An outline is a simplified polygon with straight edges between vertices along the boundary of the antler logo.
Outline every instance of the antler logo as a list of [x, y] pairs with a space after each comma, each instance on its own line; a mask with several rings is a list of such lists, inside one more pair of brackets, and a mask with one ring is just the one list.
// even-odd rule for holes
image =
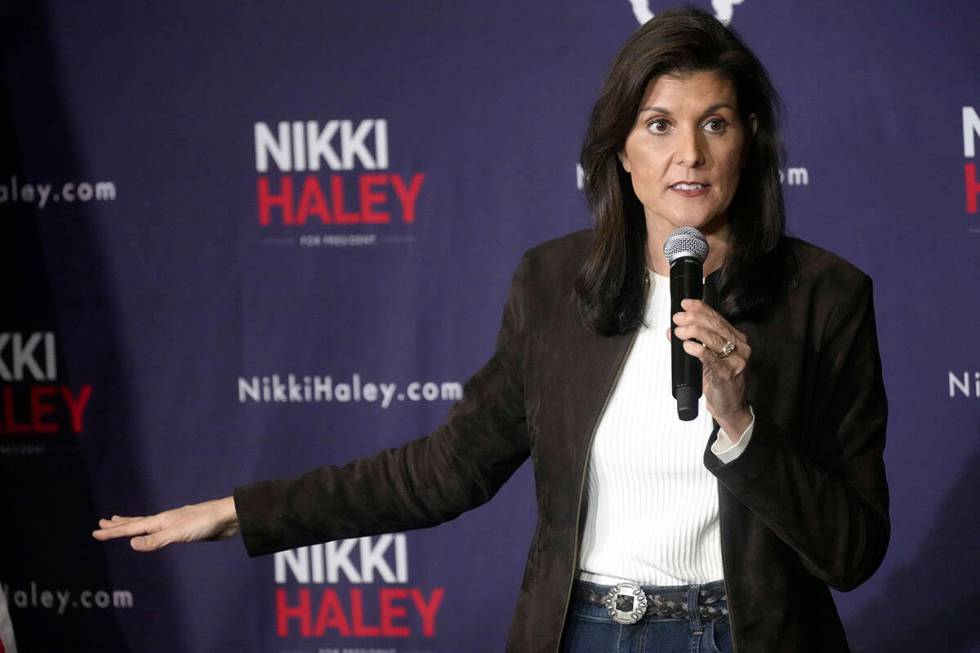
[[[744, 0], [712, 0], [711, 3], [715, 13], [715, 17], [721, 22], [726, 25], [731, 21], [735, 5], [741, 4]], [[639, 23], [643, 24], [655, 16], [649, 5], [649, 0], [628, 0], [631, 6], [634, 14]]]

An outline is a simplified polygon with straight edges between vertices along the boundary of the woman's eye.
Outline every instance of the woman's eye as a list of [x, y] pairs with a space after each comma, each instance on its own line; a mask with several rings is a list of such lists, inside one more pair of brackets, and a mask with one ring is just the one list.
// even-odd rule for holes
[[726, 126], [726, 122], [719, 118], [709, 120], [705, 124], [706, 130], [712, 133], [720, 133], [724, 131]]
[[664, 134], [668, 132], [670, 127], [668, 121], [662, 120], [655, 120], [648, 123], [648, 129], [651, 133], [658, 134]]

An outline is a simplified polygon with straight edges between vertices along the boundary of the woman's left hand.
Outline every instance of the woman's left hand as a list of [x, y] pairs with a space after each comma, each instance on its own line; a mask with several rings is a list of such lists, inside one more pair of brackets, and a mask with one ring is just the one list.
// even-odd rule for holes
[[[709, 412], [730, 437], [737, 440], [753, 420], [745, 396], [745, 373], [751, 352], [746, 336], [735, 328], [716, 311], [700, 300], [684, 299], [681, 304], [683, 311], [674, 315], [672, 319], [675, 326], [674, 335], [684, 340], [683, 347], [686, 352], [700, 360], [703, 367], [703, 390]], [[726, 357], [721, 355], [728, 342], [735, 346]]]

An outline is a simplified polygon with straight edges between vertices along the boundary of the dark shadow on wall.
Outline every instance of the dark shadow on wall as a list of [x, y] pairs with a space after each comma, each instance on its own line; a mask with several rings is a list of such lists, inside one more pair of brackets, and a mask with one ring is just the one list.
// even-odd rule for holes
[[980, 476], [977, 472], [980, 455], [980, 449], [972, 454], [942, 504], [915, 560], [893, 572], [887, 580], [881, 595], [866, 605], [847, 625], [848, 638], [854, 653], [885, 653], [941, 650], [948, 653], [977, 653], [980, 649], [980, 632], [973, 612], [980, 603], [980, 523], [977, 518], [980, 493]]
[[[22, 378], [0, 378], [0, 580], [6, 586], [18, 648], [23, 653], [55, 651], [127, 651], [121, 623], [126, 620], [134, 630], [151, 621], [156, 623], [153, 641], [138, 641], [133, 651], [189, 651], [176, 625], [172, 597], [163, 582], [165, 572], [157, 560], [137, 555], [123, 544], [114, 550], [120, 561], [109, 567], [110, 544], [96, 542], [90, 535], [107, 500], [122, 506], [151, 504], [139, 478], [103, 478], [94, 484], [89, 469], [131, 469], [134, 430], [128, 409], [127, 366], [118, 349], [115, 302], [105, 275], [99, 239], [93, 229], [93, 210], [80, 203], [54, 211], [11, 199], [12, 180], [56, 183], [89, 178], [76, 149], [43, 2], [0, 4], [0, 183], [8, 188], [5, 202], [0, 203], [0, 334], [55, 333], [57, 365], [55, 379], [28, 373]], [[80, 434], [72, 431], [70, 413], [58, 398], [63, 386], [77, 397], [85, 385], [93, 387]], [[39, 420], [59, 427], [56, 433], [40, 433], [31, 422], [33, 393], [41, 393], [41, 402], [54, 408]], [[112, 607], [127, 598], [111, 594], [140, 574], [151, 591], [133, 591], [133, 607]], [[9, 368], [12, 354], [10, 341], [0, 354]], [[63, 604], [55, 593], [46, 606], [45, 590], [70, 597]]]

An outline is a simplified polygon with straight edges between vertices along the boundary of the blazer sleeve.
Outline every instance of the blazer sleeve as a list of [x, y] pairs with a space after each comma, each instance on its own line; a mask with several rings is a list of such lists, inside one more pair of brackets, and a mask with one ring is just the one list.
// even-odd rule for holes
[[804, 425], [806, 450], [757, 408], [752, 441], [739, 458], [726, 465], [710, 452], [710, 441], [704, 457], [705, 464], [721, 483], [797, 553], [806, 570], [839, 591], [850, 591], [871, 576], [884, 558], [890, 535], [887, 486], [883, 459], [887, 409], [874, 316], [871, 279], [863, 274], [859, 289], [839, 303], [824, 328], [811, 410], [812, 424]]
[[427, 436], [343, 466], [324, 466], [290, 480], [265, 481], [234, 489], [234, 501], [246, 550], [251, 557], [319, 542], [434, 526], [488, 501], [529, 455], [529, 440], [526, 427], [522, 366], [525, 342], [526, 308], [523, 295], [527, 256], [514, 274], [493, 356], [464, 386], [462, 398], [450, 410], [446, 422]]

